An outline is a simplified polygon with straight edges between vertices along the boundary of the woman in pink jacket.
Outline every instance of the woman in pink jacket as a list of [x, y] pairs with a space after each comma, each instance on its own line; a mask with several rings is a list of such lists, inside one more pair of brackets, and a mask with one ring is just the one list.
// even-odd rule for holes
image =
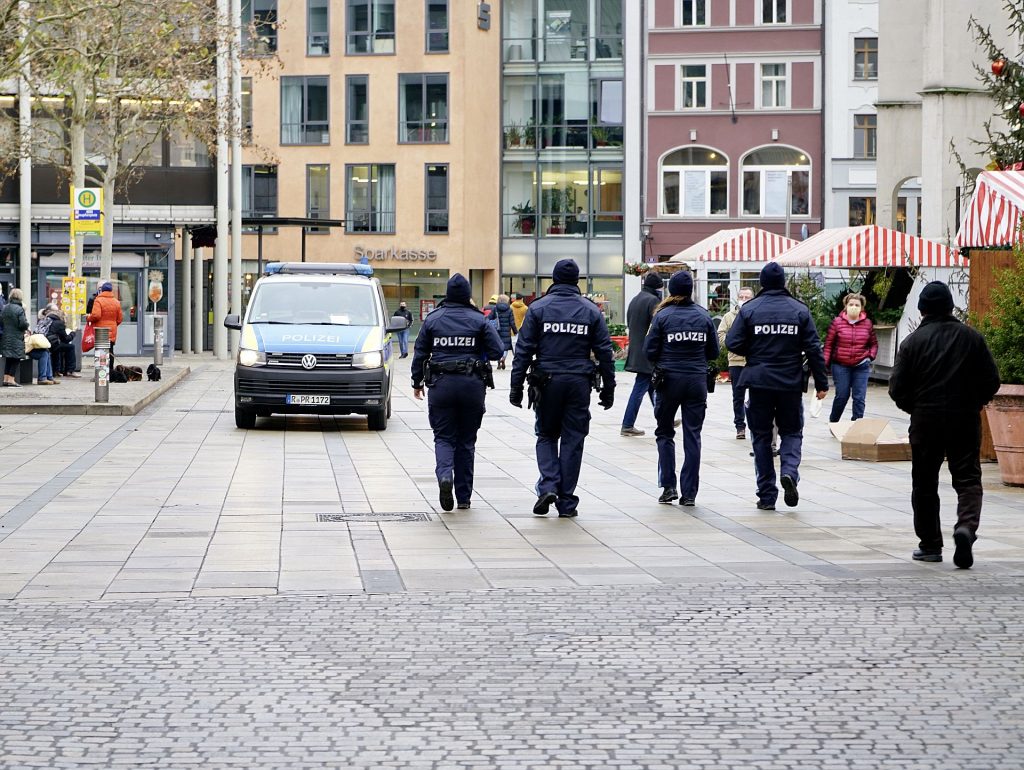
[[838, 423], [853, 392], [852, 420], [857, 420], [864, 416], [867, 385], [871, 362], [877, 357], [878, 344], [872, 321], [864, 314], [865, 300], [861, 294], [851, 293], [844, 298], [845, 309], [834, 319], [827, 332], [824, 349], [826, 367], [830, 366], [835, 388], [835, 395], [829, 421]]

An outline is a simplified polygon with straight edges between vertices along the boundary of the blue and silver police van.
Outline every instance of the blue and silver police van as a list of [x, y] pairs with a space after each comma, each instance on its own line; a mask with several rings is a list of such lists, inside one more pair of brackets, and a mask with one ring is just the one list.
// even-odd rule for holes
[[257, 417], [291, 413], [344, 415], [365, 413], [370, 430], [385, 430], [390, 416], [393, 381], [391, 333], [401, 330], [391, 323], [380, 284], [370, 265], [339, 263], [270, 263], [254, 287], [243, 319], [236, 314], [225, 317], [224, 326], [240, 332], [234, 383], [236, 427], [254, 429]]

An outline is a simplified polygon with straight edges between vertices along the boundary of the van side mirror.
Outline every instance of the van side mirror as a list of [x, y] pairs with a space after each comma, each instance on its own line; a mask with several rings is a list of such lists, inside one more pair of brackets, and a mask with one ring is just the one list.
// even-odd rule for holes
[[223, 324], [225, 328], [233, 330], [240, 331], [242, 327], [241, 323], [240, 316], [236, 314], [226, 315], [224, 319]]
[[386, 328], [387, 333], [395, 333], [407, 330], [410, 326], [404, 318], [398, 317], [392, 317], [389, 322]]

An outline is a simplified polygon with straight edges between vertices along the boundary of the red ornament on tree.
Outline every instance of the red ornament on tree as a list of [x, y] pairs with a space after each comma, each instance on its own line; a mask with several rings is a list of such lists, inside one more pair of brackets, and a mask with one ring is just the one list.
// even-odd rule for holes
[[1021, 117], [1024, 117], [1024, 103], [1021, 103], [1018, 107], [1018, 112]]
[[1001, 58], [993, 61], [991, 65], [991, 70], [993, 74], [997, 77], [1001, 77], [1007, 66], [1007, 61]]

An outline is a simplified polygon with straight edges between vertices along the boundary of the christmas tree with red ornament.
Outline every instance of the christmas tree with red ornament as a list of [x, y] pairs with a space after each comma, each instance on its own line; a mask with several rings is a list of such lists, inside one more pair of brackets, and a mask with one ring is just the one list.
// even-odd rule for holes
[[990, 28], [981, 25], [973, 16], [970, 21], [970, 31], [987, 56], [988, 66], [974, 65], [982, 82], [990, 94], [998, 109], [995, 116], [1003, 120], [990, 119], [984, 124], [987, 139], [978, 143], [986, 147], [993, 162], [993, 169], [1024, 169], [1024, 58], [1020, 53], [1024, 48], [1024, 1], [1005, 0], [1004, 6], [1008, 19], [1007, 29], [1015, 50], [1005, 50], [996, 43]]

